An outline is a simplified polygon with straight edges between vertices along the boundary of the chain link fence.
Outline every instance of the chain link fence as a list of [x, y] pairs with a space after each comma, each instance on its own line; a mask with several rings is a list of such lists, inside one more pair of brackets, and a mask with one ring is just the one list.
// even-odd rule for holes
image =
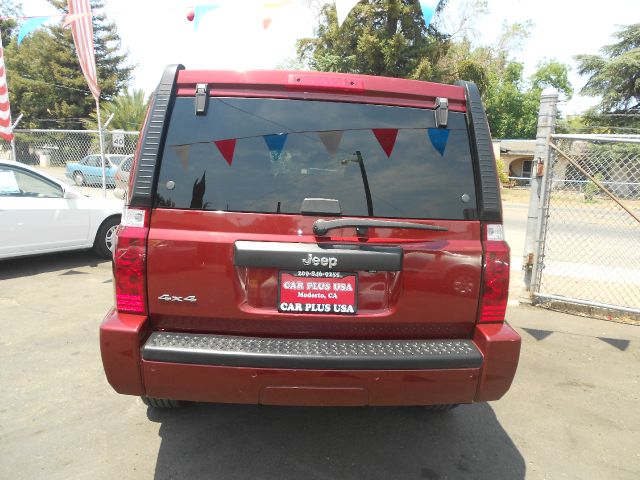
[[543, 214], [540, 240], [541, 244], [534, 293], [538, 302], [566, 302], [636, 317], [640, 311], [640, 136], [594, 135], [552, 135], [550, 157], [543, 183]]
[[117, 131], [104, 131], [103, 136], [105, 157], [104, 174], [100, 149], [100, 140], [98, 130], [54, 130], [32, 129], [16, 129], [13, 148], [9, 142], [0, 141], [0, 158], [12, 159], [14, 149], [17, 162], [35, 166], [69, 184], [74, 184], [83, 190], [101, 188], [109, 189], [115, 188], [118, 167], [130, 156], [134, 153], [138, 138], [138, 132]]

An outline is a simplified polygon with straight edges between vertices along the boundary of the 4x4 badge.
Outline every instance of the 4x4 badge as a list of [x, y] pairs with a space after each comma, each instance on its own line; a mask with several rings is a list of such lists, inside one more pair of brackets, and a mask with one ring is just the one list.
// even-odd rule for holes
[[168, 294], [164, 294], [160, 296], [159, 295], [158, 300], [164, 301], [175, 302], [197, 302], [197, 300], [196, 296], [192, 295], [186, 296], [186, 297], [170, 295]]

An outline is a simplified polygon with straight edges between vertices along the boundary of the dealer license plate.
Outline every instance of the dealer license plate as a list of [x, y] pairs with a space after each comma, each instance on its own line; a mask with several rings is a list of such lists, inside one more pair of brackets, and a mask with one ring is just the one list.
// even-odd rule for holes
[[345, 314], [355, 314], [357, 310], [357, 273], [308, 271], [299, 271], [297, 272], [280, 272], [279, 279], [278, 311], [290, 313]]

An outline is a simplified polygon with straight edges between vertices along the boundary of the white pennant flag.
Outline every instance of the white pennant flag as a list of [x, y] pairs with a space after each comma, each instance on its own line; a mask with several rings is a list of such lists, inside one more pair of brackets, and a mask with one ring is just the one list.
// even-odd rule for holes
[[351, 11], [360, 0], [335, 0], [335, 4], [336, 8], [338, 25], [340, 27], [344, 21]]
[[319, 132], [317, 132], [328, 153], [333, 157], [335, 157], [339, 147], [340, 142], [344, 133], [342, 130]]
[[188, 171], [189, 165], [189, 160], [191, 145], [187, 144], [185, 145], [176, 145], [172, 146], [173, 149], [176, 155], [179, 159], [185, 171]]

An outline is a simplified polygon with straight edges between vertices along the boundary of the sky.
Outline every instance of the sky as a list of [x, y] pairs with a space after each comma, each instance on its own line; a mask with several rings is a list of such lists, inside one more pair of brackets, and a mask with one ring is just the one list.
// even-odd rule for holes
[[[106, 0], [107, 16], [115, 21], [129, 62], [137, 65], [132, 86], [150, 93], [155, 87], [165, 66], [172, 63], [181, 63], [189, 69], [225, 69], [242, 70], [275, 68], [295, 55], [295, 42], [299, 38], [312, 36], [317, 13], [304, 0], [295, 0], [291, 6], [281, 10], [268, 29], [263, 29], [261, 0], [217, 0], [220, 7], [203, 17], [198, 30], [186, 18], [191, 6], [214, 3], [214, 0]], [[477, 20], [475, 40], [483, 45], [495, 43], [504, 23], [523, 22], [530, 20], [533, 24], [530, 37], [514, 57], [525, 64], [525, 76], [533, 73], [540, 62], [546, 59], [555, 59], [574, 67], [569, 79], [577, 93], [587, 79], [576, 74], [573, 56], [581, 53], [594, 54], [604, 45], [615, 42], [612, 36], [618, 26], [640, 21], [640, 5], [637, 0], [609, 0], [605, 2], [589, 0], [487, 0], [489, 13]], [[597, 99], [576, 95], [560, 107], [565, 114], [577, 114], [595, 103]], [[57, 12], [44, 0], [22, 0], [24, 15], [45, 15]], [[444, 12], [446, 23], [454, 26], [465, 0], [450, 0]]]

